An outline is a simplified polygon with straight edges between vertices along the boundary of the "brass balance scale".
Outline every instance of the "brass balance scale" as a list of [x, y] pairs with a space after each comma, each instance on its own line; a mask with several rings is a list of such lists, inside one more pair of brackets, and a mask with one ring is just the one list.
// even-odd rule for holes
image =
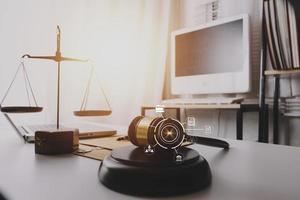
[[[1, 112], [8, 113], [30, 113], [41, 112], [43, 109], [43, 107], [38, 106], [29, 78], [25, 65], [22, 60], [2, 100], [0, 106]], [[60, 118], [59, 120], [60, 114], [60, 78], [61, 74], [60, 72], [61, 62], [64, 61], [83, 62], [88, 64], [89, 60], [78, 59], [76, 58], [71, 58], [62, 56], [60, 48], [61, 40], [61, 31], [59, 26], [57, 26], [57, 37], [56, 41], [57, 43], [57, 47], [56, 52], [54, 56], [32, 56], [28, 54], [23, 55], [21, 59], [39, 59], [52, 60], [57, 62], [57, 103], [56, 122], [56, 126], [59, 130], [60, 122]], [[26, 95], [27, 93], [28, 106], [2, 106], [20, 70], [22, 70], [25, 83]], [[111, 114], [112, 112], [109, 102], [102, 87], [100, 83], [99, 83], [101, 91], [104, 96], [108, 109], [104, 110], [99, 109], [99, 110], [86, 109], [87, 104], [89, 95], [90, 87], [91, 82], [95, 73], [94, 66], [91, 66], [91, 69], [87, 85], [81, 105], [80, 109], [72, 113], [76, 116], [82, 117], [89, 116], [106, 116]], [[30, 100], [30, 94], [33, 99], [34, 104], [33, 106]]]

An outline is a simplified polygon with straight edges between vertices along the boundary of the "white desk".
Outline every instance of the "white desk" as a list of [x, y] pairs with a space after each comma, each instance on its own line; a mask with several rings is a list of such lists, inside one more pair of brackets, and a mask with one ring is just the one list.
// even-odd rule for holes
[[[236, 110], [236, 139], [241, 140], [243, 139], [243, 114], [246, 112], [257, 112], [259, 115], [259, 105], [257, 104], [244, 103], [242, 104], [216, 104], [196, 105], [166, 105], [162, 105], [160, 106], [166, 110], [175, 110], [176, 112], [176, 118], [180, 121], [181, 121], [180, 114], [180, 110], [183, 109], [200, 109], [209, 110], [213, 109], [224, 110]], [[157, 106], [155, 105], [142, 105], [141, 110], [141, 114], [142, 116], [146, 116], [146, 111], [149, 110], [155, 110]], [[263, 139], [265, 136], [261, 133], [259, 131], [258, 136], [258, 141], [264, 141]], [[267, 123], [264, 127], [266, 131], [267, 129]], [[267, 114], [265, 120], [268, 121], [267, 118]]]
[[[195, 145], [194, 146], [208, 161], [212, 170], [213, 178], [211, 186], [204, 190], [189, 195], [166, 198], [169, 199], [192, 199], [251, 200], [255, 199], [258, 200], [300, 200], [300, 148], [266, 144], [230, 140], [231, 149], [227, 152], [217, 148]], [[55, 199], [53, 200], [68, 199], [77, 200], [88, 199], [111, 199], [115, 200], [134, 199], [141, 199], [141, 197], [127, 196], [110, 190], [99, 183], [97, 176], [97, 172], [100, 162], [86, 158], [73, 155], [55, 156], [34, 155], [34, 145], [30, 144], [24, 144], [10, 128], [0, 128], [0, 189], [9, 199], [15, 200], [22, 199], [27, 200]]]

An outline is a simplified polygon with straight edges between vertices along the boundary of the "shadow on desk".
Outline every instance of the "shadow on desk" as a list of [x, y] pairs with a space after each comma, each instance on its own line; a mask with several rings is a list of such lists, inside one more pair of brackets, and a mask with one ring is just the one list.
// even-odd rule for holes
[[4, 197], [1, 193], [0, 191], [0, 200], [6, 200], [6, 198], [4, 198]]

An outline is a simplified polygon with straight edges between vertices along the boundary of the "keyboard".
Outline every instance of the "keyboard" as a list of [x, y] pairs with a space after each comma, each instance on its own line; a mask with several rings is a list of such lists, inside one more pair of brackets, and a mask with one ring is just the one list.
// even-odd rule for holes
[[179, 98], [163, 100], [162, 103], [162, 105], [201, 105], [218, 104], [231, 104], [238, 103], [242, 102], [244, 98], [234, 97], [236, 98], [227, 98], [223, 97], [225, 98], [199, 98], [187, 99]]

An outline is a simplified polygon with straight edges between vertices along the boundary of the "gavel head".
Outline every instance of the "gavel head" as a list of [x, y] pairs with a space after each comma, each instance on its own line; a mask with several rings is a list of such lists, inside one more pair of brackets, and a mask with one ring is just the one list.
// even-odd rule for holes
[[175, 149], [179, 147], [183, 142], [185, 138], [185, 133], [183, 125], [178, 121], [174, 119], [170, 118], [166, 118], [158, 117], [154, 118], [141, 116], [137, 116], [139, 117], [134, 118], [131, 123], [128, 130], [128, 136], [131, 143], [137, 146], [144, 147], [149, 145], [154, 146], [158, 145], [165, 149]]

